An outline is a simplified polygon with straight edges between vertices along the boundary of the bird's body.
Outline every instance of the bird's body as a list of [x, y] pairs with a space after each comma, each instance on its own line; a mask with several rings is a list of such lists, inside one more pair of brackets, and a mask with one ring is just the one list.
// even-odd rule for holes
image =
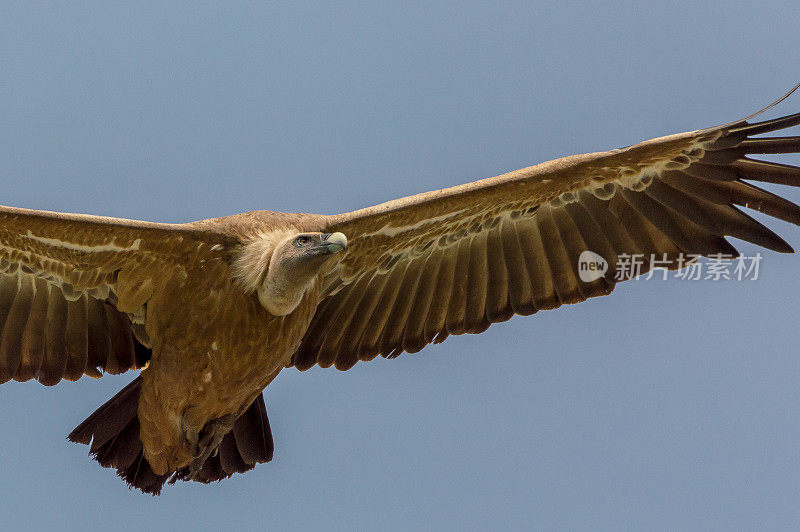
[[[654, 267], [681, 268], [689, 255], [737, 255], [724, 236], [733, 236], [784, 253], [792, 247], [735, 206], [743, 206], [800, 225], [800, 207], [747, 182], [751, 180], [800, 186], [800, 168], [750, 159], [752, 153], [800, 152], [800, 137], [752, 138], [757, 135], [800, 124], [800, 114], [754, 124], [743, 120], [712, 128], [660, 138], [622, 149], [568, 157], [469, 184], [401, 199], [355, 212], [333, 216], [255, 212], [185, 224], [162, 224], [0, 207], [0, 381], [37, 379], [45, 384], [142, 368], [141, 375], [73, 431], [69, 439], [90, 445], [96, 459], [145, 492], [158, 493], [166, 480], [216, 481], [272, 458], [272, 438], [261, 391], [286, 367], [332, 366], [346, 370], [358, 361], [416, 351], [451, 334], [480, 333], [496, 322], [610, 293], [618, 280], [616, 267], [623, 256], [641, 255], [641, 274]], [[578, 272], [580, 255], [589, 250], [609, 263], [603, 274], [585, 280]]]
[[[223, 282], [209, 291], [208, 278], [231, 279], [232, 274], [221, 249], [196, 254], [197, 267], [187, 269], [188, 275], [177, 272], [162, 297], [150, 299], [147, 312], [153, 315], [147, 327], [151, 349], [159, 353], [142, 372], [142, 391], [138, 411], [145, 456], [158, 475], [184, 468], [192, 461], [202, 429], [210, 422], [230, 414], [238, 417], [255, 399], [278, 372], [289, 363], [311, 321], [319, 296], [318, 281], [305, 295], [296, 309], [284, 316], [275, 316], [232, 284]], [[176, 302], [182, 310], [179, 314], [174, 312]]]

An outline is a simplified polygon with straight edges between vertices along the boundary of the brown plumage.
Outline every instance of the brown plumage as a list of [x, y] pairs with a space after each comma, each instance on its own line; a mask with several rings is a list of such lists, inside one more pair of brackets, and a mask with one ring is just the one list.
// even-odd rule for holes
[[[742, 207], [800, 225], [800, 207], [752, 184], [752, 180], [800, 187], [800, 168], [752, 159], [751, 154], [800, 153], [800, 137], [754, 137], [800, 124], [800, 113], [762, 122], [741, 121], [707, 129], [663, 137], [618, 150], [567, 157], [465, 185], [404, 198], [351, 213], [332, 216], [255, 212], [185, 224], [162, 224], [0, 207], [0, 381], [37, 379], [44, 384], [141, 368], [141, 375], [76, 428], [68, 438], [90, 446], [90, 452], [102, 466], [113, 468], [132, 486], [157, 495], [168, 480], [216, 481], [272, 459], [273, 441], [261, 391], [286, 367], [334, 366], [342, 370], [380, 355], [389, 358], [445, 340], [451, 334], [480, 333], [494, 323], [610, 293], [618, 280], [612, 275], [622, 255], [642, 254], [645, 259], [640, 274], [656, 266], [681, 267], [680, 254], [736, 256], [736, 250], [724, 237], [732, 236], [778, 252], [793, 251], [783, 239], [738, 208]], [[578, 258], [589, 249], [609, 262], [608, 273], [587, 282], [578, 274]]]

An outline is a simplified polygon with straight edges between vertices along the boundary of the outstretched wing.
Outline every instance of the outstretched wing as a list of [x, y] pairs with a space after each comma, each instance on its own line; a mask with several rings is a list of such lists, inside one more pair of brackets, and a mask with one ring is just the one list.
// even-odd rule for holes
[[[654, 139], [627, 148], [563, 158], [465, 185], [404, 198], [354, 212], [330, 217], [324, 231], [342, 231], [351, 242], [345, 259], [325, 281], [326, 294], [292, 363], [301, 370], [317, 364], [346, 370], [359, 361], [417, 351], [452, 334], [479, 333], [515, 314], [525, 315], [612, 292], [616, 279], [613, 274], [621, 260], [643, 259], [638, 274], [657, 266], [682, 267], [682, 257], [694, 255], [738, 255], [725, 236], [731, 236], [780, 252], [792, 252], [791, 247], [777, 235], [736, 207], [742, 206], [800, 225], [800, 207], [748, 182], [752, 181], [800, 186], [800, 168], [748, 158], [750, 154], [800, 153], [800, 137], [752, 138], [800, 124], [800, 113], [759, 123], [738, 122], [712, 128]], [[578, 271], [579, 256], [585, 251], [595, 252], [610, 264], [605, 276], [585, 282]]]
[[221, 241], [222, 236], [187, 225], [159, 224], [93, 216], [55, 213], [0, 207], [0, 383], [13, 379], [20, 381], [36, 378], [44, 384], [52, 385], [63, 379], [75, 380], [86, 374], [97, 378], [104, 372], [119, 373], [144, 365], [150, 356], [143, 324], [146, 302], [158, 286], [169, 281], [205, 242], [207, 248]]

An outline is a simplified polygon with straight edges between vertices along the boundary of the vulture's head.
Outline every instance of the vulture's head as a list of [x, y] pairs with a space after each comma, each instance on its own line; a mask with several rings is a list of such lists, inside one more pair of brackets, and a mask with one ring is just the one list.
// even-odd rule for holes
[[332, 262], [340, 259], [347, 247], [347, 238], [340, 232], [329, 234], [313, 232], [305, 233], [281, 234], [279, 238], [270, 238], [277, 235], [253, 241], [245, 247], [237, 265], [238, 275], [246, 285], [248, 279], [255, 281], [250, 288], [256, 291], [262, 305], [271, 313], [279, 316], [288, 314], [295, 309], [319, 273]]

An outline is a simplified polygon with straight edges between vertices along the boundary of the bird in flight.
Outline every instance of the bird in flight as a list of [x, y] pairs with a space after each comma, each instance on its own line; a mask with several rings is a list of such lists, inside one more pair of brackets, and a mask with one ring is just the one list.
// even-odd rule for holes
[[[403, 198], [353, 212], [331, 216], [258, 211], [182, 224], [164, 224], [94, 216], [0, 207], [0, 382], [36, 379], [44, 385], [140, 369], [140, 375], [74, 429], [68, 439], [90, 446], [90, 454], [104, 467], [113, 468], [130, 486], [157, 495], [167, 481], [217, 481], [271, 460], [274, 447], [262, 391], [286, 367], [304, 370], [316, 365], [344, 370], [380, 355], [389, 359], [445, 340], [450, 334], [481, 333], [494, 323], [610, 293], [620, 279], [616, 268], [625, 257], [642, 256], [641, 274], [655, 267], [682, 268], [687, 256], [738, 256], [726, 237], [735, 237], [778, 252], [792, 252], [790, 245], [739, 207], [800, 225], [800, 207], [752, 183], [761, 182], [800, 187], [800, 167], [759, 160], [753, 154], [800, 153], [800, 136], [760, 136], [800, 124], [800, 113], [765, 121], [752, 121], [753, 116], [725, 125], [653, 139], [626, 148], [566, 157], [464, 185]], [[588, 251], [608, 266], [591, 277], [580, 271], [580, 257]]]

